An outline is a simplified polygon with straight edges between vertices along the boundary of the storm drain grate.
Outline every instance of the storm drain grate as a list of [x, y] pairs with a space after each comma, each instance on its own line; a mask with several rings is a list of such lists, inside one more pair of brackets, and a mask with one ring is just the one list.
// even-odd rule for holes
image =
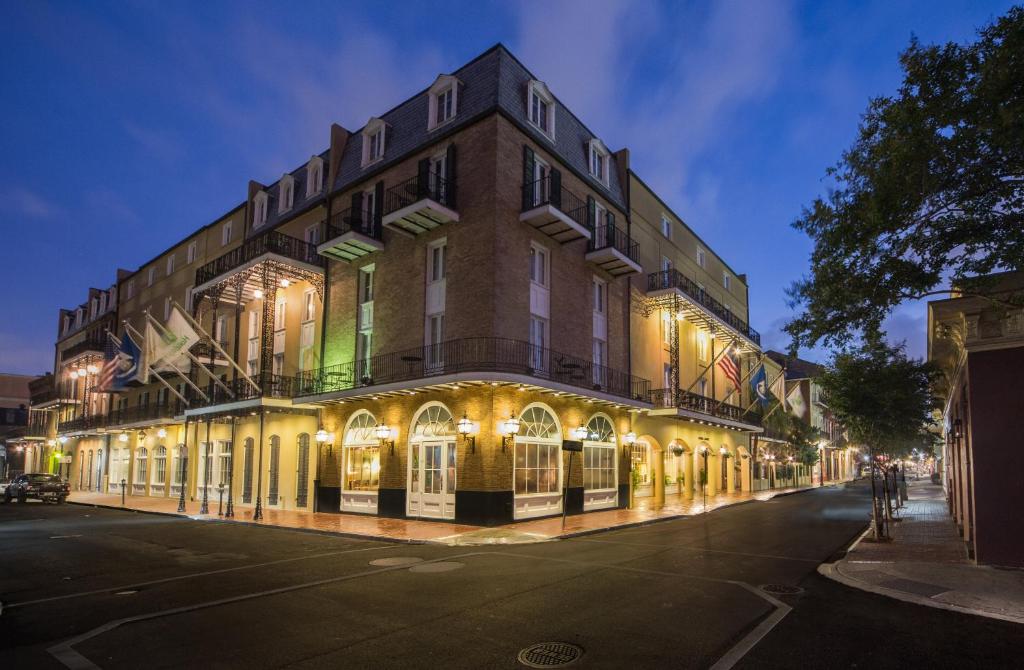
[[799, 587], [781, 584], [767, 584], [760, 587], [765, 592], [777, 595], [795, 595], [803, 592], [803, 589]]
[[517, 658], [520, 663], [526, 666], [534, 668], [544, 668], [561, 667], [571, 664], [582, 656], [584, 650], [577, 645], [561, 642], [546, 642], [533, 645], [520, 651]]

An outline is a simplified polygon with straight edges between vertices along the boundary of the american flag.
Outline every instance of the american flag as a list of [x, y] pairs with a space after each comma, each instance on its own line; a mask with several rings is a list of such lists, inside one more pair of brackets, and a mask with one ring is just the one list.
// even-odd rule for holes
[[727, 353], [719, 359], [718, 364], [726, 377], [736, 388], [740, 388], [740, 377], [738, 365], [731, 355]]
[[112, 337], [108, 332], [104, 353], [104, 363], [97, 376], [97, 380], [95, 392], [102, 393], [113, 392], [108, 389], [112, 384], [117, 364], [116, 348]]

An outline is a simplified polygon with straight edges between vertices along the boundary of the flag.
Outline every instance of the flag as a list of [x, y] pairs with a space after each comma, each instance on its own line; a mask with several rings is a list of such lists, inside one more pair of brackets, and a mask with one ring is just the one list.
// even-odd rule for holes
[[750, 383], [752, 394], [763, 406], [767, 406], [770, 401], [767, 385], [766, 372], [763, 364], [761, 364], [751, 378]]
[[117, 349], [113, 338], [108, 331], [104, 351], [104, 362], [97, 376], [97, 380], [95, 392], [100, 393], [104, 393], [111, 392], [110, 388], [113, 382], [115, 372], [117, 368], [118, 359], [115, 354]]
[[147, 323], [145, 332], [150, 364], [153, 370], [161, 372], [171, 371], [175, 368], [183, 372], [188, 371], [191, 360], [188, 356], [189, 349], [199, 341], [200, 337], [180, 312], [178, 308], [174, 307], [166, 324], [164, 333], [158, 333], [151, 323]]
[[783, 404], [783, 411], [785, 408], [785, 399], [786, 395], [785, 390], [785, 371], [784, 368], [771, 384], [771, 393], [779, 402]]
[[806, 413], [806, 408], [800, 384], [797, 383], [787, 397], [791, 413], [799, 419], [803, 419]]
[[725, 353], [719, 360], [718, 364], [725, 376], [733, 385], [736, 389], [740, 389], [740, 383], [739, 368], [730, 353]]
[[129, 384], [138, 383], [148, 383], [148, 369], [145, 358], [145, 353], [128, 333], [126, 332], [114, 354], [114, 369], [112, 382], [110, 386], [113, 391], [124, 390]]

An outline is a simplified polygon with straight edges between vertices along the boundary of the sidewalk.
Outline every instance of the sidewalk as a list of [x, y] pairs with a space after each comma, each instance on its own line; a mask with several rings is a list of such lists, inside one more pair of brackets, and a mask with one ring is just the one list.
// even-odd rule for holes
[[870, 540], [870, 528], [839, 562], [819, 566], [819, 572], [846, 585], [913, 603], [1011, 621], [1024, 623], [1024, 571], [977, 566], [968, 559], [965, 547], [948, 512], [942, 486], [925, 481], [908, 482], [909, 500], [899, 514], [903, 520], [890, 525], [892, 542], [876, 543]]
[[[487, 544], [512, 544], [540, 542], [588, 534], [606, 530], [698, 515], [705, 511], [700, 496], [688, 501], [679, 495], [667, 495], [664, 507], [655, 510], [653, 498], [638, 498], [635, 508], [606, 510], [568, 516], [563, 530], [561, 517], [525, 521], [493, 527], [474, 526], [450, 522], [387, 518], [361, 514], [318, 513], [288, 510], [264, 509], [262, 522], [253, 521], [253, 508], [236, 506], [234, 518], [228, 519], [217, 515], [217, 499], [210, 500], [209, 508], [212, 514], [199, 515], [200, 501], [186, 501], [186, 515], [192, 519], [254, 524], [329, 533], [394, 542], [427, 543], [467, 546]], [[120, 495], [89, 492], [75, 492], [67, 499], [71, 503], [177, 516], [178, 498], [128, 496], [122, 508]], [[793, 493], [816, 487], [799, 487], [749, 493], [729, 493], [708, 497], [707, 512], [727, 506], [770, 499], [779, 495]]]

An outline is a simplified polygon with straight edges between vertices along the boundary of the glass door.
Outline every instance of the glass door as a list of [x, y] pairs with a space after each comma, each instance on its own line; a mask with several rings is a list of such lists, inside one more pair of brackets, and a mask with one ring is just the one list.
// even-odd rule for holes
[[413, 442], [410, 447], [408, 495], [408, 516], [434, 518], [453, 519], [455, 515], [456, 457], [456, 445], [455, 441], [445, 442], [425, 442]]

